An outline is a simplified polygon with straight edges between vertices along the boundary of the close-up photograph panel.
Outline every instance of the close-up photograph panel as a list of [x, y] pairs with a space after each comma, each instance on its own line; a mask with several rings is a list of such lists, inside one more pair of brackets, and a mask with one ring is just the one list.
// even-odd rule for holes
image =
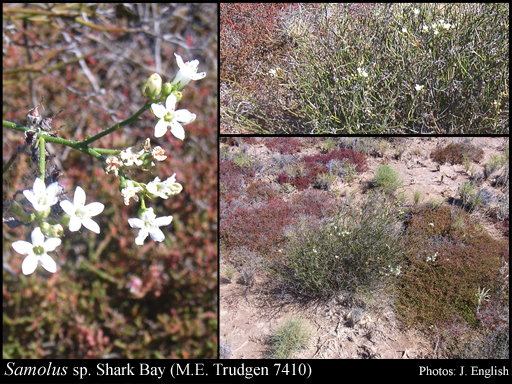
[[[23, 359], [31, 359], [33, 370], [39, 359], [46, 360], [39, 374], [49, 367], [48, 374], [59, 373], [55, 362], [67, 359], [131, 360], [136, 359], [215, 359], [218, 355], [218, 194], [218, 5], [214, 3], [3, 3], [3, 359], [16, 359], [4, 372], [6, 377], [24, 379]], [[142, 374], [138, 365], [125, 365], [120, 370], [91, 370], [97, 376]], [[73, 376], [72, 368], [63, 367], [68, 376]]]

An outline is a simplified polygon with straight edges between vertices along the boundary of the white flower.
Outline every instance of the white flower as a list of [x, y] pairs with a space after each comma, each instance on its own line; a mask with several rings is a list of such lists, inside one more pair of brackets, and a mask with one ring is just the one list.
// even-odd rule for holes
[[413, 8], [415, 9], [413, 11], [415, 15], [418, 15], [420, 12], [421, 11], [417, 8]]
[[428, 32], [429, 29], [427, 25], [423, 25], [422, 30], [423, 34], [424, 33]]
[[132, 150], [135, 147], [130, 147], [125, 150], [121, 152], [120, 156], [126, 166], [131, 166], [134, 162], [137, 166], [142, 164], [142, 160], [138, 158], [144, 154], [144, 150], [142, 150], [136, 153], [133, 153]]
[[157, 227], [169, 225], [171, 223], [173, 216], [166, 216], [157, 218], [153, 211], [153, 208], [149, 208], [149, 209], [143, 212], [141, 218], [132, 218], [128, 219], [129, 225], [133, 228], [138, 228], [140, 229], [137, 237], [134, 242], [138, 245], [143, 245], [144, 241], [149, 234], [153, 240], [159, 242], [163, 241], [165, 237], [162, 231]]
[[25, 241], [17, 241], [12, 243], [12, 246], [15, 251], [21, 254], [27, 255], [22, 263], [22, 274], [27, 275], [33, 273], [39, 263], [46, 270], [52, 273], [56, 273], [56, 262], [46, 253], [53, 251], [61, 244], [61, 240], [57, 238], [49, 238], [45, 240], [40, 228], [38, 227], [32, 231], [31, 237], [32, 243]]
[[415, 87], [416, 91], [421, 91], [424, 87], [424, 85], [422, 85], [416, 84]]
[[407, 28], [405, 27], [403, 27], [402, 30], [403, 33], [407, 33]]
[[440, 32], [436, 29], [435, 31], [434, 29], [434, 35], [438, 35], [439, 33]]
[[368, 73], [363, 69], [359, 67], [357, 69], [358, 74], [363, 77], [368, 77]]
[[434, 227], [434, 223], [432, 222], [428, 224], [430, 225], [428, 226], [430, 226]]
[[165, 107], [161, 105], [153, 103], [151, 109], [155, 116], [160, 119], [155, 127], [155, 137], [161, 137], [167, 132], [167, 128], [171, 127], [171, 133], [180, 140], [184, 140], [185, 133], [181, 123], [184, 125], [188, 124], [194, 121], [197, 116], [185, 109], [175, 110], [177, 100], [175, 94], [170, 94], [167, 98]]
[[60, 192], [61, 187], [55, 182], [46, 187], [44, 181], [39, 178], [36, 178], [33, 187], [32, 191], [28, 190], [23, 191], [23, 195], [31, 202], [33, 206], [36, 211], [45, 211], [49, 210], [51, 206], [55, 205], [58, 201], [58, 196]]
[[165, 153], [164, 149], [159, 146], [156, 146], [152, 151], [152, 157], [158, 161], [162, 161], [166, 159], [167, 157], [165, 154]]
[[142, 188], [139, 186], [135, 186], [132, 180], [128, 180], [126, 184], [126, 187], [122, 189], [121, 193], [123, 196], [125, 205], [129, 205], [129, 199], [132, 198], [138, 203], [139, 199], [137, 195], [138, 192], [142, 191]]
[[67, 200], [60, 201], [61, 208], [70, 216], [69, 230], [73, 232], [78, 231], [82, 225], [86, 228], [98, 234], [100, 233], [100, 228], [98, 224], [90, 218], [101, 213], [104, 209], [104, 204], [97, 202], [92, 202], [85, 206], [86, 195], [83, 189], [79, 186], [77, 186], [74, 195], [74, 199], [73, 203]]
[[156, 195], [164, 199], [174, 195], [180, 193], [183, 188], [180, 183], [176, 183], [175, 174], [174, 174], [162, 183], [158, 176], [151, 182], [146, 185], [147, 191], [154, 195]]
[[123, 166], [123, 162], [117, 156], [113, 156], [106, 159], [107, 166], [104, 171], [108, 174], [110, 172], [114, 172], [117, 177], [118, 175], [119, 167]]
[[199, 64], [199, 60], [194, 60], [184, 63], [182, 57], [175, 53], [177, 63], [180, 70], [174, 78], [171, 84], [179, 84], [179, 89], [183, 89], [191, 80], [200, 80], [206, 76], [206, 72], [197, 73], [197, 68]]
[[341, 233], [342, 237], [345, 237], [346, 235], [350, 235], [350, 232], [345, 230], [346, 231], [342, 231]]
[[452, 27], [450, 23], [444, 23], [443, 26], [444, 29], [450, 29]]

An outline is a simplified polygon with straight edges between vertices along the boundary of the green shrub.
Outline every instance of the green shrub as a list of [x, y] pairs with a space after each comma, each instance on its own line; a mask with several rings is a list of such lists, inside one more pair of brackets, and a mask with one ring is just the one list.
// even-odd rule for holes
[[359, 208], [346, 207], [319, 225], [311, 225], [309, 221], [303, 219], [297, 227], [295, 233], [290, 239], [285, 258], [276, 260], [271, 270], [293, 291], [309, 297], [332, 297], [342, 291], [355, 292], [361, 289], [368, 290], [376, 289], [393, 274], [398, 274], [401, 250], [401, 232], [396, 228], [397, 220], [393, 206], [381, 196], [372, 196]]
[[374, 178], [373, 185], [381, 189], [386, 193], [392, 195], [396, 190], [402, 186], [402, 181], [399, 173], [388, 164], [381, 164], [378, 168]]

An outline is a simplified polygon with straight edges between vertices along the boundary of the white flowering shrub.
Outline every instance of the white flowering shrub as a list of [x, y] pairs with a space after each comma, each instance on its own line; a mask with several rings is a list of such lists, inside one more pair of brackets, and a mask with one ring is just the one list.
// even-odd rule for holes
[[350, 293], [373, 290], [383, 286], [382, 283], [400, 274], [401, 270], [401, 258], [403, 247], [401, 230], [393, 203], [375, 193], [360, 207], [346, 207], [339, 210], [337, 214], [317, 225], [313, 225], [309, 220], [303, 220], [290, 238], [289, 246], [282, 252], [284, 256], [276, 259], [272, 270], [291, 290], [304, 296], [315, 297], [331, 297], [341, 292]]

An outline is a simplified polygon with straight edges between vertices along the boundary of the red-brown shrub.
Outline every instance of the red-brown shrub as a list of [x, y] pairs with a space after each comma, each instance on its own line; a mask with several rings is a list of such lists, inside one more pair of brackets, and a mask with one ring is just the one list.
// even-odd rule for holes
[[273, 151], [278, 152], [282, 154], [293, 154], [301, 151], [302, 146], [302, 142], [298, 139], [294, 137], [285, 138], [283, 137], [272, 137], [274, 138], [269, 138], [265, 140], [266, 147]]

